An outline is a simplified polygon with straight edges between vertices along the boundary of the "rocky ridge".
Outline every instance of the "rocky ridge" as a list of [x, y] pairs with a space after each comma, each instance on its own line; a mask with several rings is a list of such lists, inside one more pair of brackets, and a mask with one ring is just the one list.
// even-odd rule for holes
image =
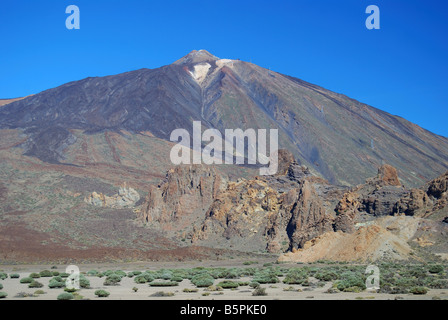
[[[277, 253], [291, 252], [282, 259], [322, 259], [327, 251], [319, 249], [320, 255], [303, 254], [307, 249], [317, 250], [316, 244], [328, 246], [329, 242], [340, 243], [341, 247], [328, 257], [337, 258], [336, 252], [345, 259], [353, 258], [362, 260], [383, 257], [406, 258], [412, 250], [408, 243], [418, 232], [421, 219], [441, 210], [446, 212], [446, 174], [428, 183], [424, 189], [407, 190], [401, 183], [395, 168], [387, 164], [379, 167], [377, 176], [368, 179], [365, 183], [352, 188], [332, 185], [327, 181], [312, 174], [305, 166], [301, 166], [287, 150], [279, 150], [279, 173], [274, 176], [258, 176], [251, 179], [241, 179], [231, 181], [213, 168], [196, 167], [192, 166], [178, 167], [169, 171], [166, 178], [159, 186], [151, 188], [138, 219], [150, 225], [157, 225], [166, 230], [182, 231], [182, 237], [190, 240], [192, 244], [221, 248], [231, 248], [244, 251]], [[405, 215], [409, 220], [400, 220], [413, 225], [413, 231], [404, 234], [393, 220]], [[428, 228], [445, 228], [442, 220], [426, 222]], [[416, 201], [416, 196], [421, 194], [422, 201]], [[413, 213], [425, 211], [425, 215]], [[193, 227], [186, 231], [187, 224]]]

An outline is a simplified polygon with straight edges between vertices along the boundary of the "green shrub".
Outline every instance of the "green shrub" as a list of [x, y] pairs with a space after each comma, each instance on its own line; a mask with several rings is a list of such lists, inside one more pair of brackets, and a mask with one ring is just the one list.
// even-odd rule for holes
[[24, 284], [28, 284], [32, 282], [33, 280], [34, 279], [30, 277], [26, 277], [21, 279], [20, 278], [20, 283]]
[[13, 279], [20, 278], [20, 275], [15, 273], [14, 274], [10, 274], [10, 278]]
[[113, 273], [119, 276], [120, 276], [120, 278], [126, 277], [127, 276], [126, 272], [125, 272], [121, 270], [116, 270], [118, 271], [114, 271]]
[[49, 285], [48, 283], [48, 287], [51, 289], [58, 288], [64, 288], [65, 286], [65, 282], [59, 282], [54, 280], [50, 280]]
[[341, 279], [336, 281], [335, 284], [338, 290], [348, 292], [359, 292], [366, 289], [364, 276], [358, 273], [349, 271], [345, 272], [341, 275]]
[[434, 274], [443, 272], [444, 271], [444, 267], [440, 265], [431, 265], [428, 270], [429, 272]]
[[109, 286], [117, 285], [121, 280], [121, 277], [117, 274], [109, 274], [111, 275], [107, 276], [104, 282], [104, 285]]
[[0, 299], [6, 298], [8, 295], [8, 294], [4, 292], [0, 292]]
[[424, 295], [429, 291], [424, 287], [418, 286], [416, 287], [412, 287], [409, 292], [415, 295]]
[[63, 278], [67, 278], [70, 274], [63, 272], [58, 275]]
[[63, 292], [65, 293], [62, 293], [57, 296], [57, 300], [70, 300], [74, 299], [74, 298], [73, 294], [67, 292]]
[[173, 292], [167, 292], [159, 291], [155, 293], [150, 296], [159, 297], [171, 297], [175, 295]]
[[250, 287], [255, 289], [259, 287], [260, 287], [260, 283], [256, 282], [257, 281], [252, 281], [249, 285]]
[[267, 272], [265, 272], [259, 273], [255, 275], [253, 281], [257, 282], [261, 284], [272, 284], [277, 283], [280, 281], [277, 276], [275, 272], [271, 271]]
[[444, 279], [435, 279], [428, 283], [428, 286], [433, 289], [448, 289], [448, 280]]
[[267, 295], [266, 290], [265, 288], [259, 287], [255, 289], [252, 293], [253, 296], [265, 296]]
[[0, 280], [4, 280], [7, 279], [8, 275], [6, 273], [0, 272]]
[[28, 276], [34, 279], [40, 278], [41, 277], [39, 273], [32, 273]]
[[88, 276], [97, 276], [99, 275], [99, 271], [95, 270], [89, 270], [87, 273]]
[[52, 274], [52, 276], [58, 276], [61, 274], [57, 271], [53, 271]]
[[146, 277], [143, 275], [138, 275], [140, 276], [136, 276], [134, 279], [134, 282], [138, 284], [146, 283], [147, 281]]
[[54, 274], [50, 271], [48, 270], [44, 270], [39, 273], [40, 277], [52, 277], [53, 275]]
[[42, 290], [40, 288], [38, 291], [37, 289], [34, 293], [34, 295], [40, 295], [45, 294], [47, 293]]
[[43, 284], [35, 280], [34, 280], [27, 286], [30, 288], [42, 288], [43, 286]]
[[236, 282], [232, 281], [223, 281], [219, 283], [218, 286], [222, 287], [223, 289], [227, 289], [236, 288], [240, 285]]
[[187, 288], [185, 288], [184, 287], [183, 292], [188, 293], [194, 293], [198, 292], [198, 289], [196, 288], [191, 289]]
[[190, 281], [197, 287], [208, 287], [213, 285], [215, 280], [210, 274], [206, 273], [201, 273], [203, 274], [199, 274], [192, 277]]
[[111, 294], [110, 293], [104, 290], [97, 290], [93, 293], [97, 296], [100, 297], [107, 297]]
[[71, 288], [65, 287], [64, 290], [66, 292], [72, 293], [76, 292], [76, 289], [75, 288]]
[[3, 284], [0, 283], [0, 290], [3, 289]]
[[296, 269], [292, 269], [290, 270], [289, 270], [283, 281], [283, 283], [288, 284], [301, 284], [308, 280], [308, 272], [304, 271], [306, 270]]
[[90, 282], [87, 278], [82, 275], [81, 275], [79, 279], [79, 284], [81, 288], [90, 288]]
[[336, 272], [328, 270], [324, 270], [314, 274], [314, 277], [319, 280], [324, 281], [331, 281], [336, 280], [338, 279], [338, 275]]

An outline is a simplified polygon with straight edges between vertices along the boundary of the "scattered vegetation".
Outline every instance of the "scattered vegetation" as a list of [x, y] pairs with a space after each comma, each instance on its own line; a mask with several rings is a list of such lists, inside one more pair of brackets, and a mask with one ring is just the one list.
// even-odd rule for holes
[[27, 286], [30, 288], [42, 288], [44, 285], [41, 283], [35, 280], [34, 280]]
[[30, 277], [26, 277], [21, 279], [20, 278], [20, 283], [24, 284], [28, 284], [32, 282], [33, 282], [34, 279]]
[[93, 293], [98, 297], [107, 297], [111, 294], [108, 291], [104, 290], [97, 290]]
[[70, 300], [74, 299], [74, 295], [71, 293], [63, 292], [65, 293], [62, 293], [57, 296], [57, 300]]
[[267, 296], [266, 289], [262, 287], [259, 287], [255, 289], [252, 293], [253, 296]]
[[173, 292], [169, 292], [159, 291], [155, 293], [150, 296], [157, 297], [171, 297], [175, 295]]

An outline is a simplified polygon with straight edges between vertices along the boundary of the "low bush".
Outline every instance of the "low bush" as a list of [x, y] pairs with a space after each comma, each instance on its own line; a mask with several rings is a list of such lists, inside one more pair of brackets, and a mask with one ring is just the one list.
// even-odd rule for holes
[[90, 282], [87, 278], [82, 275], [81, 275], [79, 280], [79, 284], [81, 288], [90, 288]]
[[345, 272], [341, 275], [340, 280], [336, 280], [335, 284], [338, 290], [346, 292], [359, 292], [366, 289], [364, 275], [355, 272], [347, 271], [349, 272]]
[[224, 289], [238, 288], [239, 286], [240, 285], [236, 282], [232, 281], [223, 281], [219, 283], [218, 286], [222, 287]]
[[4, 280], [7, 279], [8, 275], [6, 273], [0, 272], [0, 280]]
[[138, 275], [140, 276], [136, 276], [134, 279], [134, 282], [138, 284], [140, 284], [148, 282], [145, 276], [143, 275]]
[[44, 285], [41, 283], [35, 280], [34, 280], [27, 286], [30, 288], [42, 288]]
[[34, 279], [30, 277], [26, 277], [21, 279], [20, 278], [20, 283], [24, 284], [28, 284], [32, 282], [33, 280]]
[[0, 299], [6, 298], [8, 295], [8, 294], [4, 292], [0, 292]]
[[267, 296], [266, 289], [261, 287], [259, 287], [255, 289], [252, 293], [253, 296]]
[[111, 294], [107, 291], [103, 290], [97, 290], [93, 293], [97, 296], [100, 297], [107, 297]]
[[32, 273], [28, 276], [31, 278], [36, 279], [41, 277], [39, 273]]
[[175, 295], [173, 292], [167, 292], [159, 291], [155, 293], [150, 296], [159, 297], [171, 297]]
[[40, 277], [52, 277], [53, 275], [53, 273], [49, 270], [44, 270], [39, 273]]
[[190, 281], [197, 287], [209, 287], [213, 285], [215, 280], [210, 274], [206, 273], [201, 273], [203, 274], [199, 274], [192, 277]]
[[74, 299], [74, 298], [73, 294], [65, 292], [63, 293], [62, 293], [57, 296], [57, 300], [70, 300]]
[[21, 278], [20, 277], [20, 275], [16, 273], [12, 274], [10, 274], [10, 278], [13, 279]]
[[412, 287], [409, 292], [415, 295], [425, 295], [428, 291], [428, 289], [424, 287], [418, 286], [416, 287]]
[[107, 286], [111, 286], [118, 285], [118, 283], [120, 283], [122, 278], [117, 274], [113, 273], [106, 277], [105, 282], [104, 280], [104, 285]]
[[440, 265], [431, 265], [428, 270], [429, 272], [433, 274], [442, 273], [444, 271], [444, 267]]

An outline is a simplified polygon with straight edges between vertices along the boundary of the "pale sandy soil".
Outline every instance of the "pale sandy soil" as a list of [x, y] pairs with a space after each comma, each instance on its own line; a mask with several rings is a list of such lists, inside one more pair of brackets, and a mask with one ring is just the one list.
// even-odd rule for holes
[[[93, 276], [85, 276], [90, 280], [91, 288], [87, 289], [81, 289], [77, 292], [86, 299], [97, 300], [109, 299], [114, 300], [237, 300], [353, 300], [361, 298], [367, 300], [393, 300], [397, 298], [407, 300], [430, 300], [436, 297], [443, 299], [448, 299], [448, 289], [432, 289], [425, 295], [401, 294], [397, 295], [383, 294], [365, 291], [360, 293], [326, 293], [327, 289], [332, 286], [332, 282], [327, 282], [324, 287], [304, 287], [300, 285], [289, 285], [281, 283], [261, 285], [266, 288], [267, 296], [252, 296], [253, 289], [248, 286], [242, 286], [235, 290], [225, 289], [220, 292], [210, 292], [210, 296], [201, 296], [207, 291], [203, 288], [199, 288], [197, 293], [186, 293], [182, 290], [186, 288], [192, 289], [196, 287], [188, 280], [184, 280], [176, 287], [151, 287], [147, 284], [136, 284], [132, 278], [124, 277], [118, 286], [103, 286], [104, 279]], [[55, 300], [59, 294], [64, 292], [63, 289], [48, 289], [48, 283], [51, 278], [42, 278], [36, 279], [45, 286], [41, 289], [46, 293], [35, 297], [19, 298], [15, 297], [19, 292], [34, 293], [37, 289], [28, 288], [28, 284], [20, 284], [20, 278], [28, 276], [32, 272], [39, 272], [46, 269], [54, 271], [65, 272], [65, 266], [60, 266], [56, 269], [50, 269], [51, 266], [23, 265], [8, 266], [2, 265], [0, 270], [9, 274], [14, 273], [21, 274], [19, 279], [8, 279], [0, 281], [3, 285], [2, 292], [8, 293], [8, 297], [0, 300]], [[112, 270], [122, 270], [126, 272], [138, 270], [155, 270], [163, 268], [190, 268], [199, 266], [228, 267], [243, 267], [236, 261], [220, 261], [218, 266], [217, 261], [196, 263], [174, 263], [164, 262], [150, 263], [146, 262], [122, 264], [92, 264], [78, 265], [82, 273], [94, 269], [99, 271]], [[97, 289], [103, 289], [111, 293], [108, 298], [97, 298], [94, 293]], [[160, 291], [173, 292], [175, 296], [169, 297], [155, 297], [150, 295]], [[234, 281], [250, 281], [252, 277], [243, 277]], [[283, 290], [290, 287], [301, 290], [301, 292]], [[216, 279], [215, 285], [219, 283], [222, 279]], [[132, 291], [134, 287], [138, 288], [137, 292]], [[262, 263], [254, 266], [262, 266]]]

